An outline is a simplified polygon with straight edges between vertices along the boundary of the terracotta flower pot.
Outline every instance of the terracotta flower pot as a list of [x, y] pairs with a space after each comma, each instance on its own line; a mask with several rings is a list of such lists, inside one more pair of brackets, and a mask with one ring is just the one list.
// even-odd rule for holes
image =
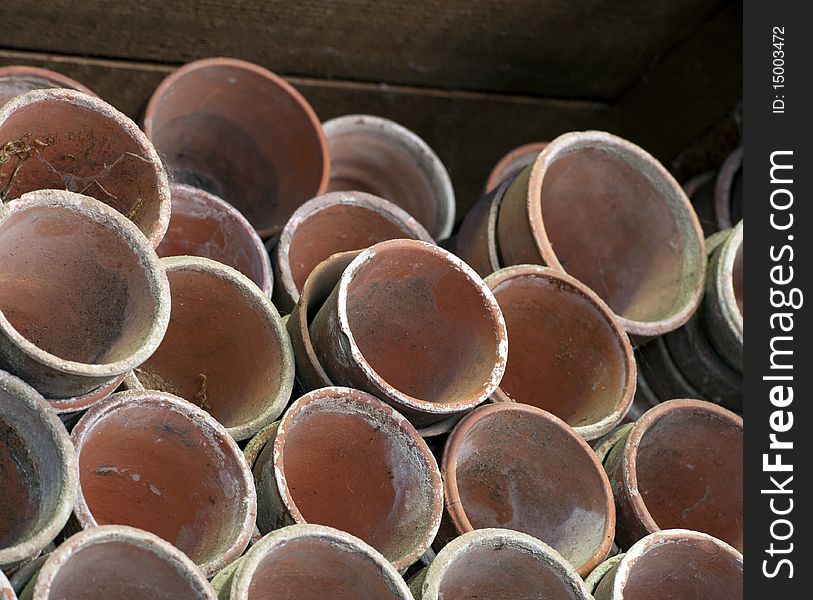
[[224, 199], [240, 211], [264, 239], [278, 233], [297, 207], [307, 200], [326, 191], [330, 162], [327, 145], [319, 120], [311, 107], [298, 91], [277, 75], [257, 65], [244, 61], [226, 58], [210, 58], [189, 63], [169, 75], [156, 89], [147, 106], [144, 118], [144, 131], [167, 161], [176, 181], [204, 189]]
[[637, 421], [626, 439], [618, 442], [604, 462], [612, 483], [618, 516], [616, 539], [622, 549], [628, 548], [644, 536], [662, 529], [685, 528], [708, 533], [742, 549], [743, 514], [742, 509], [743, 461], [742, 418], [712, 403], [695, 400], [671, 400], [652, 408]]
[[15, 98], [0, 109], [0, 200], [16, 198], [27, 192], [43, 189], [63, 189], [94, 197], [115, 209], [134, 222], [155, 247], [160, 243], [170, 219], [170, 192], [166, 173], [156, 151], [143, 133], [130, 119], [102, 100], [77, 91], [60, 89], [31, 91]]
[[160, 257], [189, 255], [209, 258], [237, 269], [255, 283], [270, 298], [272, 294], [273, 280], [270, 259], [263, 243], [249, 222], [232, 206], [217, 196], [191, 186], [174, 183], [171, 187], [172, 199], [172, 211], [169, 226], [163, 239], [156, 251]]
[[640, 346], [636, 349], [636, 354], [638, 367], [649, 384], [650, 388], [659, 401], [663, 401], [678, 398], [694, 398], [707, 400], [708, 398], [685, 378], [675, 363], [662, 337]]
[[636, 390], [632, 405], [624, 421], [632, 422], [637, 421], [647, 411], [651, 408], [661, 403], [661, 400], [656, 396], [646, 378], [644, 377], [643, 370], [639, 367], [637, 371], [636, 386]]
[[478, 408], [461, 420], [449, 436], [444, 452], [442, 466], [446, 510], [452, 530], [458, 535], [475, 529], [502, 527], [530, 534], [554, 548], [584, 576], [605, 559], [611, 549], [615, 527], [615, 510], [609, 481], [593, 450], [565, 423], [551, 414], [535, 407], [519, 404], [498, 403]]
[[153, 533], [173, 544], [198, 564], [208, 578], [238, 557], [247, 546], [256, 515], [256, 493], [251, 473], [239, 448], [224, 428], [205, 412], [192, 404], [169, 394], [154, 391], [118, 393], [89, 410], [74, 428], [71, 436], [79, 454], [80, 490], [74, 513], [82, 529], [108, 524], [130, 525]]
[[241, 558], [216, 576], [212, 582], [220, 600], [251, 600], [255, 598], [289, 598], [293, 599], [328, 598], [332, 600], [412, 600], [411, 594], [396, 570], [374, 549], [356, 537], [329, 527], [314, 525], [293, 525], [267, 535]]
[[706, 264], [699, 222], [683, 190], [661, 164], [637, 145], [603, 132], [589, 131], [564, 134], [548, 144], [535, 161], [518, 175], [505, 193], [498, 221], [498, 241], [504, 265], [543, 264], [568, 273], [592, 288], [615, 312], [622, 326], [631, 336], [652, 337], [674, 330], [688, 319], [701, 301]]
[[326, 121], [323, 126], [329, 144], [331, 160], [329, 191], [364, 191], [386, 199], [400, 207], [417, 219], [434, 239], [441, 240], [450, 236], [455, 218], [455, 197], [450, 178], [443, 164], [431, 148], [417, 134], [390, 120], [372, 115], [347, 115]]
[[51, 554], [23, 592], [20, 600], [129, 600], [137, 598], [173, 598], [189, 600], [215, 600], [214, 591], [201, 572], [185, 554], [156, 535], [130, 527], [113, 525], [93, 528], [70, 537]]
[[478, 273], [481, 277], [485, 277], [501, 268], [497, 238], [497, 220], [501, 201], [510, 181], [505, 181], [494, 190], [483, 196], [470, 210], [466, 215], [457, 234], [454, 244], [454, 252]]
[[548, 600], [592, 600], [582, 580], [569, 563], [555, 550], [531, 536], [519, 532], [501, 529], [483, 529], [464, 534], [446, 546], [426, 569], [410, 581], [410, 588], [416, 600], [442, 600], [446, 598], [520, 599], [541, 598]]
[[713, 235], [719, 229], [715, 215], [714, 196], [714, 191], [716, 180], [716, 173], [709, 171], [696, 176], [686, 182], [683, 186], [684, 191], [691, 202], [700, 223], [705, 236]]
[[596, 600], [639, 600], [653, 598], [699, 598], [719, 600], [741, 600], [743, 596], [743, 561], [742, 554], [727, 544], [711, 536], [693, 531], [675, 529], [651, 534], [634, 545], [603, 577], [594, 593]]
[[0, 281], [14, 281], [14, 285], [0, 286], [0, 366], [22, 378], [49, 399], [68, 399], [85, 395], [111, 382], [147, 359], [157, 348], [166, 330], [170, 311], [169, 289], [166, 276], [152, 247], [133, 224], [113, 209], [92, 198], [66, 191], [38, 190], [0, 207]]
[[49, 404], [52, 406], [63, 421], [69, 420], [74, 416], [113, 394], [124, 381], [126, 375], [120, 375], [115, 379], [85, 394], [71, 398], [64, 399], [48, 400]]
[[363, 249], [383, 240], [402, 238], [417, 239], [432, 243], [432, 239], [423, 227], [405, 211], [390, 202], [367, 193], [354, 191], [350, 192], [332, 192], [310, 200], [298, 208], [287, 222], [273, 253], [275, 274], [278, 282], [274, 297], [275, 305], [285, 312], [290, 312], [298, 300], [302, 289], [309, 274], [317, 265], [332, 255], [340, 252]]
[[631, 422], [620, 425], [598, 440], [595, 441], [592, 446], [598, 458], [599, 462], [603, 464], [613, 447], [620, 441], [625, 441], [634, 424]]
[[13, 65], [11, 66], [0, 67], [0, 107], [16, 96], [37, 89], [63, 88], [76, 90], [95, 97], [93, 92], [82, 84], [60, 73], [46, 69], [25, 65]]
[[237, 441], [248, 439], [279, 416], [290, 399], [294, 376], [294, 362], [289, 336], [270, 300], [246, 277], [230, 267], [205, 258], [184, 256], [161, 259], [170, 283], [173, 306], [169, 326], [163, 341], [154, 355], [135, 371], [139, 381], [147, 388], [172, 393], [198, 405], [219, 421]]
[[67, 521], [76, 498], [78, 489], [77, 458], [67, 433], [54, 412], [35, 390], [16, 377], [0, 370], [0, 483], [0, 569], [10, 571], [37, 554], [55, 538]]
[[743, 218], [743, 150], [740, 146], [728, 157], [721, 168], [716, 181], [714, 191], [714, 210], [719, 230], [732, 227]]
[[623, 559], [625, 555], [623, 552], [607, 559], [594, 569], [584, 580], [585, 585], [590, 593], [594, 594], [598, 586], [605, 575], [614, 569], [619, 562]]
[[741, 220], [721, 245], [712, 254], [709, 265], [709, 273], [706, 285], [705, 314], [711, 341], [722, 357], [733, 367], [742, 373], [743, 366], [743, 304], [744, 290], [743, 286], [744, 272], [743, 222]]
[[386, 404], [366, 393], [348, 388], [330, 387], [308, 393], [293, 404], [282, 419], [273, 442], [268, 442], [255, 464], [259, 504], [258, 527], [264, 533], [291, 523], [315, 523], [331, 526], [357, 536], [378, 550], [400, 570], [404, 570], [418, 559], [430, 545], [437, 532], [442, 512], [442, 495], [440, 474], [434, 458], [413, 427], [399, 414]]
[[521, 172], [524, 168], [533, 163], [541, 151], [547, 146], [548, 142], [536, 142], [522, 145], [510, 151], [499, 160], [490, 173], [485, 186], [485, 191], [490, 192], [497, 188], [501, 183], [512, 179]]
[[507, 326], [509, 343], [509, 358], [504, 376], [492, 399], [497, 401], [529, 404], [551, 412], [573, 427], [585, 440], [593, 440], [607, 433], [623, 419], [631, 404], [635, 389], [636, 368], [631, 345], [627, 336], [617, 323], [609, 307], [589, 288], [572, 277], [539, 265], [520, 265], [499, 270], [485, 279], [500, 306]]
[[424, 242], [409, 240], [392, 240], [377, 244], [359, 254], [344, 271], [337, 286], [311, 323], [310, 331], [314, 347], [324, 369], [333, 382], [365, 390], [392, 404], [419, 428], [454, 415], [464, 413], [486, 400], [496, 388], [504, 373], [507, 356], [507, 336], [502, 314], [492, 293], [471, 268], [449, 252]]

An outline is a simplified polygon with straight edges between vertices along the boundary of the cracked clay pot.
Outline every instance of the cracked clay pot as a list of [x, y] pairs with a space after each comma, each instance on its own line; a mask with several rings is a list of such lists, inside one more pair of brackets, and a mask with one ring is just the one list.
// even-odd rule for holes
[[512, 150], [506, 154], [499, 160], [490, 173], [485, 186], [486, 193], [493, 191], [501, 184], [512, 179], [521, 172], [524, 168], [533, 163], [540, 152], [547, 146], [548, 142], [536, 142], [522, 145]]
[[492, 293], [475, 272], [458, 258], [440, 247], [414, 240], [390, 240], [375, 245], [361, 252], [344, 271], [338, 284], [311, 323], [310, 332], [316, 353], [325, 371], [334, 383], [362, 389], [390, 403], [419, 428], [468, 411], [485, 401], [497, 387], [503, 375], [507, 358], [507, 334], [502, 314]]
[[182, 552], [157, 536], [135, 528], [117, 525], [90, 528], [69, 538], [47, 557], [40, 570], [28, 584], [21, 596], [21, 600], [132, 600], [138, 598], [159, 598], [163, 600], [215, 600], [214, 591], [196, 565]]
[[589, 441], [604, 435], [623, 419], [631, 405], [635, 389], [636, 368], [631, 345], [626, 334], [618, 325], [608, 306], [588, 287], [566, 274], [538, 265], [521, 265], [500, 270], [486, 278], [485, 282], [491, 289], [503, 313], [509, 335], [509, 358], [504, 376], [493, 396], [495, 401], [524, 403], [549, 411], [573, 427], [580, 436]]
[[583, 577], [606, 558], [612, 546], [615, 527], [615, 508], [609, 481], [593, 450], [564, 422], [546, 411], [522, 404], [498, 403], [479, 407], [461, 420], [449, 436], [442, 460], [446, 514], [439, 538], [448, 539], [472, 530], [497, 527], [517, 530], [533, 536], [556, 549]]
[[638, 146], [605, 132], [589, 131], [564, 134], [547, 145], [534, 162], [516, 177], [504, 195], [498, 220], [499, 249], [505, 265], [542, 264], [567, 272], [591, 288], [609, 305], [628, 334], [644, 338], [661, 335], [682, 325], [700, 304], [705, 279], [706, 261], [700, 224], [683, 190], [661, 164]]
[[330, 387], [305, 394], [287, 410], [272, 441], [267, 443], [254, 467], [259, 503], [258, 526], [263, 533], [294, 523], [312, 523], [330, 526], [357, 536], [378, 550], [400, 571], [404, 571], [428, 549], [438, 530], [443, 504], [441, 478], [435, 459], [412, 425], [388, 405], [366, 393], [348, 388]]
[[170, 219], [170, 192], [166, 172], [153, 146], [137, 126], [130, 119], [102, 100], [77, 91], [61, 89], [31, 91], [15, 98], [0, 109], [0, 200], [16, 198], [27, 192], [43, 189], [64, 189], [93, 197], [112, 207], [132, 221], [155, 248], [160, 243]]
[[14, 65], [10, 66], [0, 67], [0, 107], [16, 96], [37, 89], [65, 88], [79, 91], [92, 96], [97, 96], [92, 91], [79, 82], [52, 70], [25, 65]]
[[0, 284], [0, 324], [0, 366], [22, 378], [50, 400], [71, 399], [91, 393], [139, 365], [155, 351], [166, 330], [170, 311], [169, 287], [166, 276], [152, 247], [133, 224], [112, 208], [92, 198], [66, 191], [38, 189], [0, 207]]
[[741, 550], [743, 543], [743, 422], [741, 417], [709, 402], [682, 399], [664, 402], [646, 412], [634, 425], [626, 438], [622, 438], [611, 450], [605, 461], [605, 467], [612, 483], [617, 511], [616, 541], [623, 550], [645, 536], [663, 529], [680, 528], [706, 532]]
[[200, 408], [175, 396], [155, 391], [117, 393], [89, 410], [76, 425], [71, 435], [79, 456], [80, 492], [73, 513], [82, 529], [109, 524], [129, 525], [155, 534], [174, 545], [192, 559], [208, 578], [238, 557], [246, 549], [255, 522], [257, 505], [254, 482], [243, 454], [224, 428]]
[[741, 220], [720, 245], [715, 249], [710, 258], [708, 278], [706, 284], [706, 297], [704, 301], [705, 319], [713, 345], [729, 365], [742, 372], [743, 368], [744, 264], [743, 223]]
[[167, 162], [177, 182], [201, 188], [226, 200], [248, 219], [263, 239], [278, 234], [297, 207], [309, 199], [326, 191], [330, 167], [327, 143], [318, 118], [309, 104], [296, 89], [279, 76], [255, 64], [231, 58], [209, 58], [188, 63], [168, 76], [153, 93], [145, 112], [144, 131]]

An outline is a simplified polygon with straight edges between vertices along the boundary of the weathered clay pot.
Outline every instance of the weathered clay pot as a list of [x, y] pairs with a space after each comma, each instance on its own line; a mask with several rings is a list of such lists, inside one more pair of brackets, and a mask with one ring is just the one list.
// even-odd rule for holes
[[693, 531], [674, 529], [651, 534], [638, 542], [603, 576], [594, 593], [596, 600], [645, 600], [698, 598], [720, 600], [741, 600], [743, 596], [743, 563], [742, 554], [727, 544], [711, 536]]
[[728, 157], [721, 168], [716, 181], [714, 191], [714, 211], [719, 229], [731, 228], [743, 218], [743, 150], [740, 146]]
[[648, 411], [637, 421], [626, 439], [618, 442], [604, 462], [612, 483], [618, 515], [616, 539], [623, 550], [645, 536], [661, 529], [684, 528], [708, 533], [742, 549], [743, 514], [742, 509], [743, 463], [742, 418], [714, 404], [697, 400], [672, 400], [660, 404]]
[[555, 550], [531, 536], [515, 531], [500, 529], [482, 529], [464, 534], [446, 546], [429, 566], [410, 581], [410, 588], [416, 600], [442, 600], [447, 598], [474, 599], [519, 599], [542, 598], [549, 600], [592, 600], [582, 580], [569, 563]]
[[650, 337], [660, 335], [681, 326], [696, 309], [701, 300], [706, 267], [701, 228], [686, 195], [674, 179], [656, 159], [634, 144], [604, 132], [589, 131], [564, 134], [548, 144], [535, 161], [518, 175], [504, 195], [498, 222], [498, 237], [501, 256], [506, 266], [526, 263], [543, 264], [567, 272], [593, 289], [617, 315], [622, 326], [631, 336]]
[[161, 259], [170, 283], [173, 306], [167, 334], [155, 354], [134, 372], [146, 388], [172, 393], [198, 405], [219, 421], [237, 441], [248, 439], [279, 416], [290, 398], [294, 379], [294, 362], [289, 336], [273, 304], [252, 281], [234, 269], [206, 258], [185, 256]]
[[485, 279], [500, 306], [507, 326], [509, 341], [509, 358], [504, 376], [492, 399], [497, 401], [529, 404], [551, 412], [573, 427], [585, 440], [593, 440], [607, 433], [623, 419], [631, 404], [635, 390], [636, 369], [631, 345], [627, 336], [617, 323], [611, 310], [592, 290], [569, 275], [538, 265], [520, 265], [499, 270]]
[[176, 600], [215, 600], [216, 596], [210, 585], [198, 568], [185, 554], [156, 535], [135, 528], [117, 525], [90, 528], [65, 540], [49, 557], [25, 589], [20, 600], [131, 600], [137, 598], [163, 598]]
[[245, 556], [217, 575], [212, 582], [220, 600], [252, 600], [256, 598], [285, 598], [295, 599], [328, 598], [332, 600], [412, 600], [410, 592], [396, 570], [381, 554], [358, 538], [333, 528], [316, 525], [293, 525], [267, 535], [247, 552]]
[[0, 200], [16, 198], [27, 192], [43, 189], [64, 189], [96, 198], [115, 209], [134, 222], [155, 247], [160, 243], [170, 219], [170, 192], [166, 173], [156, 151], [143, 133], [130, 119], [102, 100], [74, 90], [49, 89], [32, 91], [15, 98], [0, 109]]
[[329, 191], [351, 190], [367, 192], [391, 201], [416, 218], [434, 239], [441, 240], [450, 236], [455, 218], [455, 198], [450, 178], [443, 164], [425, 141], [408, 129], [388, 119], [369, 115], [347, 115], [326, 121], [323, 125], [330, 149], [331, 161]]
[[74, 428], [72, 438], [79, 454], [80, 490], [74, 513], [83, 530], [108, 523], [128, 525], [152, 532], [176, 546], [198, 564], [207, 578], [237, 558], [247, 546], [256, 515], [256, 492], [250, 470], [239, 448], [223, 427], [205, 412], [192, 404], [169, 394], [154, 391], [117, 393], [89, 410]]
[[615, 526], [615, 510], [609, 481], [593, 450], [565, 423], [550, 413], [529, 405], [501, 403], [482, 406], [463, 418], [451, 433], [445, 447], [442, 464], [446, 512], [453, 532], [458, 535], [475, 529], [501, 527], [529, 533], [554, 548], [584, 576], [607, 557], [612, 545]]
[[258, 527], [264, 533], [291, 523], [315, 523], [331, 526], [357, 536], [378, 550], [400, 570], [406, 569], [429, 547], [439, 527], [443, 504], [440, 473], [431, 452], [412, 426], [399, 414], [386, 404], [366, 393], [348, 388], [332, 387], [310, 392], [295, 402], [286, 412], [277, 430], [273, 443], [268, 442], [255, 464], [259, 504]]
[[115, 379], [85, 394], [71, 398], [64, 399], [48, 400], [50, 404], [64, 422], [72, 416], [90, 407], [113, 394], [124, 381], [126, 375], [120, 375]]
[[96, 96], [92, 91], [80, 83], [60, 73], [46, 69], [23, 65], [0, 67], [0, 107], [16, 96], [29, 91], [37, 89], [64, 88], [76, 90], [92, 96]]
[[49, 554], [43, 552], [38, 557], [22, 565], [9, 579], [10, 584], [13, 589], [14, 593], [20, 596], [25, 588], [37, 573], [48, 558]]
[[27, 559], [35, 556], [55, 538], [67, 521], [76, 498], [78, 486], [77, 458], [67, 433], [54, 412], [37, 392], [18, 378], [0, 370], [0, 483], [0, 569], [11, 570]]
[[584, 580], [585, 586], [591, 594], [595, 593], [596, 589], [605, 575], [616, 567], [617, 564], [622, 560], [625, 555], [623, 552], [607, 559], [595, 568]]
[[483, 196], [470, 210], [466, 215], [457, 234], [454, 244], [454, 252], [478, 273], [481, 277], [485, 277], [497, 270], [501, 267], [497, 237], [497, 221], [500, 203], [510, 181], [505, 181], [494, 190]]
[[265, 239], [278, 233], [297, 207], [307, 200], [326, 191], [330, 165], [327, 144], [319, 121], [312, 108], [299, 92], [277, 75], [255, 64], [230, 58], [210, 58], [189, 63], [169, 75], [156, 89], [147, 106], [144, 118], [144, 130], [167, 161], [176, 181], [204, 189], [226, 200], [241, 212]]
[[716, 173], [709, 171], [696, 176], [686, 182], [683, 186], [684, 191], [690, 200], [697, 215], [705, 236], [713, 235], [718, 229], [714, 204], [714, 191], [716, 179]]
[[0, 282], [14, 282], [0, 287], [0, 366], [22, 378], [49, 399], [68, 399], [85, 395], [109, 383], [141, 363], [155, 351], [167, 327], [170, 310], [169, 288], [166, 276], [152, 247], [134, 225], [116, 211], [95, 199], [70, 192], [55, 190], [38, 190], [0, 207]]
[[638, 367], [649, 384], [650, 388], [656, 397], [661, 401], [679, 398], [687, 398], [708, 399], [705, 395], [691, 384], [680, 371], [670, 354], [668, 349], [662, 337], [635, 348]]
[[363, 249], [383, 240], [402, 238], [417, 239], [432, 243], [432, 239], [423, 227], [404, 210], [384, 199], [362, 192], [332, 192], [310, 200], [298, 208], [287, 222], [273, 253], [274, 268], [278, 283], [274, 296], [275, 306], [289, 313], [298, 300], [302, 289], [309, 274], [317, 265], [332, 255], [340, 252]]
[[510, 151], [499, 160], [490, 173], [485, 186], [485, 191], [490, 192], [497, 188], [501, 183], [512, 179], [526, 167], [534, 162], [539, 153], [547, 146], [548, 142], [536, 142], [522, 145]]
[[5, 600], [17, 600], [17, 597], [10, 583], [1, 570], [0, 573], [0, 596]]
[[648, 382], [644, 376], [642, 368], [638, 367], [637, 371], [636, 386], [636, 390], [632, 405], [625, 418], [625, 421], [630, 422], [636, 421], [647, 411], [651, 408], [661, 403], [661, 401], [652, 390]]
[[625, 423], [620, 425], [599, 439], [593, 442], [592, 446], [598, 458], [599, 462], [603, 464], [612, 449], [618, 442], [626, 439], [634, 423]]
[[359, 254], [344, 271], [337, 286], [311, 323], [310, 332], [315, 350], [325, 371], [333, 382], [365, 390], [392, 404], [418, 427], [424, 427], [453, 415], [464, 413], [486, 400], [502, 379], [507, 356], [506, 328], [500, 309], [492, 293], [471, 268], [449, 252], [427, 243], [413, 240], [390, 240], [375, 245]]
[[706, 284], [705, 317], [712, 343], [724, 359], [733, 367], [742, 373], [743, 366], [743, 300], [744, 294], [743, 283], [744, 273], [743, 222], [740, 221], [723, 243], [715, 250], [710, 259], [708, 280]]
[[237, 269], [255, 283], [267, 296], [271, 297], [273, 284], [272, 270], [269, 257], [264, 245], [252, 226], [235, 208], [220, 198], [203, 190], [182, 184], [173, 184], [171, 188], [172, 198], [172, 214], [167, 232], [156, 251], [160, 257], [189, 255], [209, 258]]

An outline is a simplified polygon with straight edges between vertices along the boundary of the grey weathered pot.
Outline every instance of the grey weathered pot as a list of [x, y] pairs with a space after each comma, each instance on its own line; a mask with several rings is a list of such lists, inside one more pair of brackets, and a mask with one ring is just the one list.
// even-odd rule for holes
[[743, 203], [742, 173], [743, 167], [743, 148], [739, 147], [729, 155], [720, 170], [714, 188], [714, 211], [719, 230], [733, 227], [738, 220], [742, 219]]
[[501, 268], [497, 238], [497, 219], [502, 198], [511, 181], [505, 181], [496, 188], [485, 195], [473, 206], [465, 216], [454, 242], [454, 252], [478, 273], [481, 277], [485, 277]]
[[499, 160], [490, 173], [485, 186], [485, 191], [490, 192], [495, 189], [501, 184], [508, 181], [514, 177], [530, 164], [532, 164], [540, 152], [547, 146], [548, 142], [535, 142], [522, 145], [515, 148], [506, 154]]
[[76, 453], [60, 420], [44, 399], [32, 388], [16, 377], [0, 370], [0, 474], [2, 478], [2, 492], [0, 496], [0, 569], [10, 571], [26, 560], [35, 556], [52, 541], [67, 522], [78, 492], [78, 469]]
[[110, 525], [90, 529], [76, 534], [65, 541], [48, 557], [22, 593], [21, 600], [79, 600], [128, 600], [136, 598], [174, 598], [188, 600], [215, 600], [215, 593], [201, 571], [185, 554], [159, 537], [145, 531], [120, 525]]
[[619, 562], [623, 559], [625, 553], [621, 553], [607, 559], [595, 568], [584, 580], [586, 586], [590, 594], [594, 594], [599, 584], [607, 573], [614, 569]]
[[593, 600], [580, 576], [560, 554], [548, 545], [527, 534], [505, 529], [482, 529], [462, 535], [443, 548], [429, 566], [410, 580], [410, 589], [417, 600], [442, 600], [446, 598], [522, 599], [529, 598], [544, 598], [548, 600]]
[[603, 464], [613, 447], [620, 441], [625, 441], [635, 423], [625, 423], [620, 425], [599, 439], [594, 442], [592, 446], [598, 458], [599, 462]]
[[25, 65], [12, 65], [10, 66], [0, 67], [0, 107], [16, 96], [29, 91], [37, 89], [63, 88], [76, 90], [95, 97], [93, 92], [81, 83], [52, 70]]
[[0, 207], [0, 281], [14, 281], [15, 285], [0, 288], [0, 367], [18, 375], [49, 399], [72, 398], [90, 393], [144, 362], [157, 348], [167, 328], [170, 310], [169, 288], [166, 276], [152, 247], [136, 226], [112, 208], [90, 197], [60, 190], [38, 190], [27, 194]]
[[744, 273], [743, 223], [741, 220], [725, 240], [712, 254], [709, 265], [709, 272], [706, 285], [705, 316], [711, 340], [722, 357], [733, 367], [741, 372], [743, 368], [743, 279]]

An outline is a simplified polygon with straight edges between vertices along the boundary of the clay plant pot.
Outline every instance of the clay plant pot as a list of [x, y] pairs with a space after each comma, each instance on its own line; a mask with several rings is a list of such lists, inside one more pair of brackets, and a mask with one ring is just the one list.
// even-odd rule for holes
[[620, 441], [625, 441], [634, 423], [625, 423], [620, 425], [592, 444], [592, 446], [598, 458], [599, 462], [603, 464], [613, 447]]
[[166, 234], [156, 251], [160, 257], [179, 256], [187, 255], [205, 257], [233, 267], [251, 279], [269, 298], [272, 294], [273, 278], [269, 256], [262, 241], [250, 223], [232, 206], [220, 198], [203, 190], [182, 184], [173, 184], [171, 188], [172, 200], [171, 218]]
[[661, 335], [682, 325], [696, 309], [702, 297], [706, 266], [700, 224], [683, 190], [659, 162], [635, 144], [604, 132], [590, 131], [564, 134], [547, 145], [534, 162], [517, 176], [504, 195], [498, 222], [498, 240], [504, 265], [542, 264], [567, 272], [595, 291], [611, 308], [628, 334], [645, 338]]
[[10, 583], [4, 574], [0, 570], [0, 596], [5, 600], [17, 600], [17, 597]]
[[385, 198], [402, 208], [420, 222], [434, 239], [441, 240], [450, 237], [455, 218], [455, 197], [450, 178], [442, 162], [424, 140], [408, 129], [388, 119], [369, 115], [346, 115], [326, 121], [323, 125], [331, 156], [329, 191], [363, 191]]
[[40, 569], [47, 559], [49, 555], [48, 553], [41, 553], [38, 557], [26, 563], [17, 570], [9, 579], [10, 584], [13, 589], [14, 593], [20, 596], [28, 584]]
[[53, 540], [68, 520], [73, 505], [77, 496], [78, 480], [77, 458], [67, 433], [54, 412], [36, 391], [19, 379], [0, 370], [0, 483], [0, 569], [10, 572], [25, 561], [35, 556]]
[[9, 282], [0, 286], [0, 366], [22, 378], [49, 399], [69, 399], [91, 393], [139, 365], [153, 353], [162, 339], [169, 320], [170, 300], [167, 278], [152, 247], [134, 225], [115, 210], [92, 198], [58, 189], [30, 192], [0, 208], [0, 282]]
[[340, 252], [363, 249], [385, 240], [402, 238], [423, 240], [432, 244], [432, 239], [423, 227], [404, 210], [384, 199], [362, 192], [332, 192], [310, 200], [297, 209], [285, 226], [273, 253], [275, 274], [278, 282], [274, 297], [275, 306], [289, 313], [299, 299], [300, 293], [310, 272], [320, 263], [332, 255]]
[[435, 459], [415, 430], [403, 417], [386, 404], [366, 393], [348, 388], [332, 387], [310, 392], [299, 399], [286, 411], [272, 443], [268, 442], [255, 464], [254, 473], [257, 484], [259, 504], [258, 525], [262, 534], [292, 523], [313, 523], [331, 526], [359, 537], [382, 553], [400, 572], [414, 563], [429, 547], [438, 530], [443, 505], [440, 474]]
[[80, 490], [73, 514], [82, 529], [111, 524], [129, 525], [155, 534], [176, 546], [196, 563], [208, 578], [238, 557], [246, 548], [255, 522], [257, 505], [253, 478], [240, 449], [224, 428], [205, 412], [192, 404], [169, 394], [154, 391], [117, 393], [89, 410], [75, 427], [71, 435], [79, 456]]
[[132, 221], [155, 248], [160, 243], [170, 219], [170, 191], [166, 172], [153, 146], [137, 126], [130, 119], [102, 100], [74, 90], [49, 89], [32, 91], [15, 98], [0, 108], [0, 200], [16, 198], [27, 192], [43, 189], [64, 189], [93, 197], [112, 207]]
[[70, 421], [73, 417], [97, 403], [113, 394], [124, 381], [126, 375], [120, 375], [115, 379], [85, 394], [71, 398], [64, 399], [48, 400], [49, 403], [64, 422]]
[[718, 230], [714, 204], [714, 191], [716, 180], [716, 173], [709, 171], [696, 176], [686, 182], [683, 186], [684, 191], [691, 202], [700, 222], [704, 236], [710, 236]]
[[506, 154], [499, 160], [490, 173], [485, 186], [486, 193], [493, 191], [501, 184], [512, 179], [521, 172], [524, 168], [533, 163], [541, 151], [547, 146], [548, 142], [536, 142], [522, 145], [512, 150]]
[[662, 337], [635, 348], [638, 368], [649, 384], [650, 388], [659, 401], [663, 401], [678, 398], [694, 398], [708, 400], [706, 396], [689, 382], [680, 371], [670, 354], [668, 349]]
[[290, 398], [294, 380], [294, 362], [289, 336], [273, 304], [254, 283], [234, 269], [206, 258], [184, 256], [161, 259], [169, 280], [173, 306], [167, 333], [157, 351], [134, 372], [145, 388], [164, 391], [181, 397], [203, 408], [225, 427], [236, 441], [246, 440], [279, 417]]
[[76, 534], [65, 541], [49, 556], [37, 574], [25, 588], [20, 600], [130, 600], [136, 598], [159, 598], [193, 600], [216, 600], [214, 591], [199, 569], [185, 554], [156, 535], [135, 528], [118, 525], [109, 525], [90, 529]]
[[520, 404], [499, 403], [480, 407], [462, 419], [449, 436], [443, 455], [442, 466], [446, 511], [453, 533], [458, 535], [477, 529], [498, 527], [516, 530], [532, 535], [556, 550], [584, 576], [606, 558], [612, 546], [615, 527], [615, 510], [609, 481], [593, 450], [565, 423], [553, 415], [536, 407]]
[[446, 598], [522, 599], [541, 598], [548, 600], [592, 600], [582, 580], [569, 563], [551, 547], [528, 535], [519, 532], [502, 529], [482, 529], [464, 534], [446, 546], [429, 566], [410, 581], [410, 588], [416, 600], [442, 600]]
[[144, 131], [167, 162], [177, 182], [193, 185], [223, 198], [243, 214], [264, 239], [279, 233], [296, 208], [309, 199], [326, 191], [330, 164], [327, 143], [318, 118], [311, 107], [298, 91], [277, 75], [255, 64], [230, 58], [209, 58], [188, 63], [168, 76], [153, 93], [145, 111]]
[[712, 343], [719, 353], [729, 364], [741, 373], [743, 369], [743, 307], [744, 289], [743, 284], [744, 272], [743, 223], [741, 220], [725, 240], [713, 253], [710, 258], [708, 279], [706, 284], [705, 317]]
[[494, 190], [483, 196], [470, 210], [466, 215], [456, 236], [453, 249], [455, 253], [477, 272], [481, 277], [485, 277], [501, 268], [497, 238], [497, 219], [502, 198], [511, 181], [505, 181]]
[[594, 594], [599, 584], [606, 574], [612, 570], [622, 560], [625, 555], [623, 552], [607, 559], [594, 569], [584, 580], [586, 587], [591, 594]]
[[571, 425], [580, 436], [589, 441], [604, 435], [622, 420], [630, 407], [635, 390], [636, 368], [631, 344], [626, 334], [618, 325], [611, 310], [592, 290], [569, 275], [538, 265], [520, 265], [499, 270], [485, 279], [500, 306], [508, 329], [509, 357], [504, 377], [491, 398], [499, 402], [519, 402], [547, 410]]
[[212, 583], [220, 600], [252, 600], [256, 598], [289, 598], [293, 599], [328, 598], [332, 600], [413, 600], [410, 592], [398, 573], [381, 554], [358, 538], [333, 528], [317, 525], [293, 525], [267, 535], [241, 558], [216, 576]]
[[714, 188], [714, 211], [719, 229], [726, 229], [732, 227], [743, 218], [743, 150], [740, 146], [727, 158], [720, 170]]
[[743, 561], [742, 554], [727, 544], [711, 536], [694, 531], [675, 529], [651, 534], [638, 542], [603, 576], [594, 593], [595, 600], [631, 600], [693, 598], [705, 598], [717, 600], [741, 600], [743, 596]]
[[97, 96], [92, 91], [79, 82], [57, 72], [51, 70], [25, 65], [14, 65], [10, 66], [0, 67], [0, 107], [16, 96], [37, 89], [63, 88], [76, 90], [92, 96]]
[[365, 390], [390, 403], [419, 428], [433, 423], [468, 411], [485, 401], [495, 390], [503, 376], [507, 357], [507, 334], [501, 311], [492, 293], [472, 269], [448, 251], [424, 242], [411, 240], [390, 240], [375, 245], [360, 253], [344, 271], [338, 284], [311, 323], [310, 332], [314, 348], [325, 371], [333, 382]]
[[661, 529], [684, 528], [709, 533], [741, 550], [743, 542], [743, 461], [742, 418], [714, 404], [697, 400], [672, 400], [662, 403], [648, 411], [637, 421], [626, 439], [618, 442], [604, 462], [612, 483], [618, 518], [616, 541], [622, 549], [626, 549], [645, 536]]

